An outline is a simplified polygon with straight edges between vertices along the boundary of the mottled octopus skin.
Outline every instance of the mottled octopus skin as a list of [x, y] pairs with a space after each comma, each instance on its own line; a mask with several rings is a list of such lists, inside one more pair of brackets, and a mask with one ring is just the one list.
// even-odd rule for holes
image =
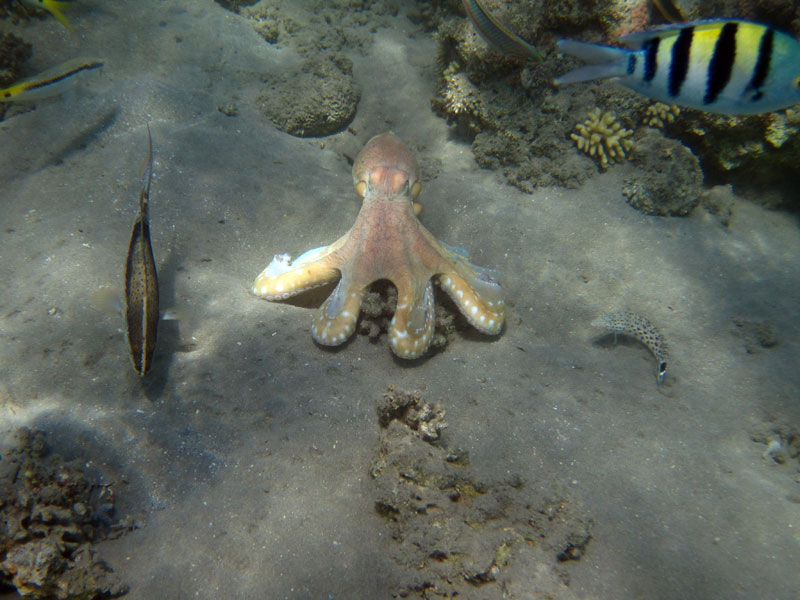
[[433, 283], [434, 279], [448, 293], [470, 323], [481, 332], [492, 335], [500, 333], [504, 321], [505, 310], [501, 287], [496, 281], [494, 271], [471, 264], [466, 255], [442, 244], [416, 218], [412, 205], [420, 189], [417, 161], [410, 151], [394, 133], [385, 133], [371, 139], [358, 155], [353, 167], [354, 185], [363, 203], [352, 229], [330, 245], [310, 251], [290, 262], [288, 255], [276, 255], [271, 264], [254, 280], [253, 293], [268, 300], [282, 300], [309, 289], [338, 280], [336, 288], [319, 309], [311, 326], [313, 339], [323, 345], [336, 346], [347, 340], [355, 330], [363, 295], [372, 282], [383, 279], [391, 281], [398, 290], [397, 307], [389, 329], [390, 346], [398, 357], [410, 359], [421, 357], [430, 346], [435, 326]]

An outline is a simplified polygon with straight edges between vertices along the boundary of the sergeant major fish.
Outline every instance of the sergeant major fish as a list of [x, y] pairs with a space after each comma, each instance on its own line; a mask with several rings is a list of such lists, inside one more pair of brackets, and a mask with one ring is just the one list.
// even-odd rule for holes
[[149, 370], [155, 350], [159, 317], [159, 296], [157, 274], [151, 243], [149, 224], [148, 204], [153, 167], [151, 134], [148, 123], [148, 149], [147, 160], [139, 198], [139, 211], [134, 223], [130, 239], [125, 271], [125, 310], [126, 332], [134, 367], [140, 376], [144, 376]]
[[705, 20], [676, 25], [669, 25], [643, 32], [628, 34], [619, 39], [630, 48], [619, 48], [570, 40], [560, 40], [557, 45], [564, 52], [594, 64], [578, 68], [556, 79], [555, 84], [560, 85], [594, 79], [618, 77], [623, 85], [654, 99], [714, 113], [733, 115], [757, 114], [786, 108], [800, 101], [800, 44], [795, 38], [766, 25], [744, 21], [728, 20]]
[[30, 101], [57, 95], [75, 84], [88, 73], [104, 66], [104, 62], [98, 59], [86, 58], [73, 59], [51, 68], [35, 76], [17, 82], [0, 90], [0, 102], [23, 101]]

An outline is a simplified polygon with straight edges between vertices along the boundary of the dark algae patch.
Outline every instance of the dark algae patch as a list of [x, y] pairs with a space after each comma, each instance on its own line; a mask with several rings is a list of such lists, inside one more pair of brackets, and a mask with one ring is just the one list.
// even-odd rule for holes
[[[592, 522], [566, 494], [555, 490], [546, 495], [529, 488], [519, 476], [510, 474], [500, 480], [487, 480], [479, 477], [470, 467], [467, 453], [451, 445], [443, 435], [445, 411], [441, 407], [424, 401], [420, 392], [405, 392], [390, 387], [379, 402], [377, 409], [380, 432], [380, 446], [370, 468], [376, 513], [383, 518], [391, 540], [390, 556], [399, 569], [397, 579], [390, 582], [391, 598], [439, 598], [488, 599], [530, 596], [535, 590], [545, 595], [563, 592], [570, 580], [568, 563], [580, 559], [590, 549]], [[531, 573], [535, 573], [535, 587], [531, 588]]]
[[133, 527], [128, 519], [118, 520], [114, 514], [114, 492], [112, 487], [93, 480], [80, 459], [66, 461], [47, 446], [44, 433], [22, 428], [15, 433], [15, 447], [1, 456], [0, 464], [0, 585], [15, 589], [22, 597], [63, 600], [88, 600], [118, 597], [128, 592], [128, 586], [119, 581], [112, 568], [97, 555], [96, 543], [119, 536]]

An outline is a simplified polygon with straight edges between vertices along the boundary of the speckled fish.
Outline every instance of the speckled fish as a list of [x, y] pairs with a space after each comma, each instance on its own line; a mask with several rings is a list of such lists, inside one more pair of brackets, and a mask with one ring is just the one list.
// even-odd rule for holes
[[558, 47], [564, 52], [594, 64], [573, 70], [554, 81], [559, 85], [595, 79], [618, 77], [623, 85], [654, 99], [714, 113], [733, 115], [757, 114], [786, 108], [800, 101], [800, 44], [792, 37], [763, 24], [730, 20], [706, 20], [677, 25], [669, 25], [644, 32], [629, 34], [620, 38], [630, 49], [619, 48], [570, 40], [559, 40]]
[[542, 60], [542, 56], [537, 51], [534, 46], [512, 31], [496, 19], [476, 0], [463, 0], [464, 7], [476, 30], [489, 44], [497, 49], [505, 56], [528, 60]]
[[24, 2], [37, 8], [45, 10], [49, 12], [66, 28], [71, 29], [70, 24], [61, 11], [64, 7], [74, 3], [74, 0], [21, 0]]
[[134, 367], [142, 377], [147, 373], [151, 365], [156, 345], [157, 331], [159, 319], [159, 294], [156, 268], [151, 244], [148, 209], [150, 187], [152, 176], [152, 141], [148, 123], [148, 155], [139, 198], [139, 211], [133, 226], [126, 263], [125, 276], [125, 308], [126, 330]]
[[656, 327], [645, 317], [639, 314], [628, 312], [609, 312], [601, 315], [590, 324], [594, 327], [604, 329], [613, 333], [615, 344], [617, 335], [626, 335], [634, 338], [646, 345], [657, 360], [657, 382], [662, 384], [668, 368], [669, 358], [666, 344], [663, 337]]
[[30, 101], [57, 95], [74, 85], [88, 73], [104, 66], [104, 61], [90, 58], [76, 58], [51, 68], [35, 76], [20, 81], [0, 90], [0, 102], [23, 101]]

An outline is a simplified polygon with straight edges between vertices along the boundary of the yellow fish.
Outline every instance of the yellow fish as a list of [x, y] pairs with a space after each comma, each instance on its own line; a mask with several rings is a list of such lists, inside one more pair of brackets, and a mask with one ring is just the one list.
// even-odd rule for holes
[[0, 90], [0, 102], [23, 101], [29, 101], [57, 95], [73, 85], [87, 73], [104, 66], [104, 62], [98, 59], [84, 58], [76, 58], [51, 68], [35, 76], [20, 81]]
[[68, 29], [71, 29], [71, 25], [63, 14], [61, 9], [66, 5], [72, 4], [75, 0], [21, 0], [24, 2], [37, 8], [45, 10], [49, 12], [64, 26]]

